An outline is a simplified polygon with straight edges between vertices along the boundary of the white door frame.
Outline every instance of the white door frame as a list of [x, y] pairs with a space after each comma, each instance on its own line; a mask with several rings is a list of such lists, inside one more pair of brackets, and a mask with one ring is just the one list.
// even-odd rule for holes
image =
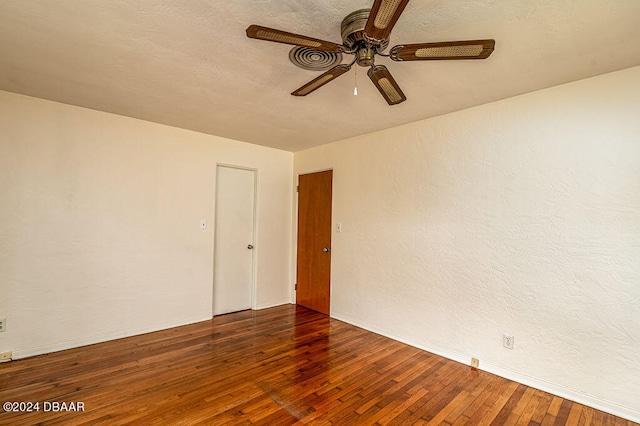
[[[223, 167], [248, 171], [253, 172], [254, 176], [253, 213], [253, 241], [250, 243], [253, 245], [252, 254], [251, 290], [251, 309], [255, 311], [257, 307], [256, 296], [257, 268], [257, 259], [259, 248], [257, 244], [258, 224], [257, 218], [258, 214], [258, 169], [225, 163], [216, 163], [216, 169], [214, 186], [215, 190], [214, 197], [214, 233], [212, 234], [214, 251], [213, 267], [215, 268], [215, 257], [217, 252], [217, 248], [215, 242], [215, 237], [217, 229], [217, 215], [218, 171], [220, 167]], [[212, 278], [213, 282], [212, 289], [212, 315], [215, 315], [214, 306], [215, 284], [215, 271], [213, 271]]]

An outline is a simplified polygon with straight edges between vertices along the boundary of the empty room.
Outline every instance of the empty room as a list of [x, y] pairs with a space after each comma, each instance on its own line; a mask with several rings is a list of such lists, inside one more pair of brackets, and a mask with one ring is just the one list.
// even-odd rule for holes
[[2, 0], [0, 8], [0, 424], [421, 425], [640, 425], [640, 3], [636, 0], [481, 0], [219, 1]]

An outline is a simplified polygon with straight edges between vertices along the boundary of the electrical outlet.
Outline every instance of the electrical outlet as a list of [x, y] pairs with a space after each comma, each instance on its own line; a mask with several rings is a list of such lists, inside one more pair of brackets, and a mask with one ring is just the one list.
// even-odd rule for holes
[[4, 318], [0, 318], [0, 332], [4, 332], [6, 329], [6, 319]]
[[471, 361], [471, 367], [476, 369], [479, 368], [479, 359], [475, 358], [472, 358]]
[[512, 335], [507, 334], [503, 334], [503, 345], [505, 348], [512, 349], [514, 348], [514, 336]]
[[12, 356], [12, 352], [3, 352], [1, 353], [0, 354], [0, 361], [4, 361], [11, 360]]

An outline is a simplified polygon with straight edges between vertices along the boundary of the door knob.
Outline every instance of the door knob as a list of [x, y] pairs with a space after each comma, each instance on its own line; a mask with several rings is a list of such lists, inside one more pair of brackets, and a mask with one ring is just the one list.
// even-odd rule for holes
[[249, 249], [253, 249], [254, 247], [254, 246], [250, 244], [246, 247]]
[[326, 252], [330, 252], [330, 248], [325, 247], [324, 249], [323, 247], [323, 252], [328, 253]]

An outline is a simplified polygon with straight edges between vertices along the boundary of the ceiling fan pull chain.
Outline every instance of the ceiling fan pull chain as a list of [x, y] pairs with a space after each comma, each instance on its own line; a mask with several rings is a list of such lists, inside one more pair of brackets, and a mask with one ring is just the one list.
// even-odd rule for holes
[[358, 93], [357, 88], [357, 67], [355, 68], [354, 79], [354, 96], [357, 96]]

